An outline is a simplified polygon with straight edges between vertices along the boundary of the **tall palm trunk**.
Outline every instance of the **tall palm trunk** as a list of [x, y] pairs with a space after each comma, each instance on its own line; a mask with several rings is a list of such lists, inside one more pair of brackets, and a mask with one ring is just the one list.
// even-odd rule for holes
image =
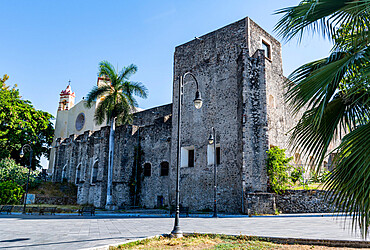
[[116, 118], [115, 117], [110, 119], [110, 128], [109, 143], [109, 147], [108, 166], [107, 195], [106, 207], [107, 209], [111, 209], [113, 205], [112, 192], [113, 169], [114, 146], [115, 123]]

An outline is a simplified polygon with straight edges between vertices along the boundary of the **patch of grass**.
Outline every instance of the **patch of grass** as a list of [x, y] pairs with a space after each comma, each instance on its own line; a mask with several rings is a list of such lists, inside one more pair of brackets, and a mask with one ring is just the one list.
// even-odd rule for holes
[[121, 245], [117, 247], [110, 247], [109, 250], [124, 249], [270, 249], [279, 247], [279, 245], [268, 242], [259, 241], [257, 237], [237, 236], [218, 235], [212, 234], [192, 234], [190, 235], [186, 235], [181, 238], [172, 238], [168, 235], [146, 239], [125, 244]]
[[336, 250], [340, 249], [351, 250], [355, 248], [330, 247], [317, 245], [283, 244], [271, 243], [265, 238], [261, 238], [253, 236], [234, 236], [211, 234], [203, 234], [193, 233], [195, 234], [186, 235], [181, 238], [172, 238], [168, 235], [146, 239], [136, 241], [120, 245], [117, 247], [110, 247], [109, 250], [126, 249], [218, 249], [245, 249], [249, 250], [266, 249], [278, 249], [301, 250], [308, 250], [312, 249], [323, 250], [335, 249]]
[[312, 183], [304, 186], [302, 185], [297, 185], [290, 188], [288, 189], [295, 190], [325, 190], [325, 189], [322, 183]]

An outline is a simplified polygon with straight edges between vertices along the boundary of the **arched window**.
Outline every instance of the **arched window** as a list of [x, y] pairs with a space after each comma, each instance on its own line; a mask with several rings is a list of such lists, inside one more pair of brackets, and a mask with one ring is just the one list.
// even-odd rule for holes
[[66, 173], [67, 167], [67, 165], [65, 165], [62, 170], [62, 182], [66, 181], [67, 179]]
[[95, 183], [97, 182], [98, 170], [98, 161], [96, 161], [93, 166], [91, 176], [91, 184]]
[[75, 183], [78, 184], [80, 183], [81, 167], [81, 163], [77, 166], [76, 170], [76, 174]]
[[151, 164], [149, 163], [145, 163], [144, 166], [144, 176], [151, 176]]
[[169, 172], [169, 163], [165, 161], [163, 163], [162, 161], [160, 165], [161, 167], [161, 174], [159, 175], [164, 176], [168, 176]]

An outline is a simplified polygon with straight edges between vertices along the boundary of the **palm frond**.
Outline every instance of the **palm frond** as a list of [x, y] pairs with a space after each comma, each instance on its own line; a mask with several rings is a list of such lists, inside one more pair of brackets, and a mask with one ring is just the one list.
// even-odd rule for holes
[[349, 133], [342, 138], [340, 146], [332, 152], [339, 152], [335, 160], [336, 166], [326, 185], [330, 192], [327, 198], [334, 203], [339, 210], [349, 213], [353, 216], [353, 228], [359, 226], [362, 235], [366, 237], [370, 223], [370, 191], [369, 142], [370, 100], [370, 49], [369, 45], [370, 7], [370, 0], [304, 0], [297, 6], [276, 11], [280, 14], [285, 14], [275, 27], [279, 34], [287, 40], [297, 36], [301, 38], [304, 31], [309, 30], [315, 32], [319, 31], [333, 39], [334, 45], [329, 57], [306, 64], [294, 71], [289, 77], [290, 81], [285, 85], [288, 87], [286, 99], [292, 111], [296, 114], [302, 110], [307, 109], [297, 125], [293, 128], [289, 144], [296, 150], [300, 149], [307, 155], [312, 155], [316, 165], [320, 165], [324, 158], [328, 153], [328, 145], [337, 138], [341, 138], [344, 132]]
[[109, 103], [104, 100], [100, 102], [96, 108], [94, 116], [94, 121], [95, 119], [96, 124], [101, 125], [106, 119], [109, 123], [109, 117], [110, 119], [109, 112], [106, 111], [109, 110]]
[[119, 123], [123, 124], [129, 122], [132, 118], [131, 114], [138, 104], [134, 96], [135, 95], [145, 99], [147, 96], [147, 89], [142, 83], [129, 81], [129, 77], [137, 71], [137, 67], [132, 64], [122, 69], [118, 75], [112, 64], [106, 61], [99, 62], [99, 76], [104, 76], [110, 79], [105, 84], [99, 87], [94, 87], [90, 92], [88, 96], [88, 104], [91, 106], [92, 101], [99, 97], [104, 97], [102, 101], [98, 103], [98, 106], [95, 113], [95, 120], [97, 124], [102, 124], [105, 120], [109, 121], [114, 118], [118, 118]]
[[310, 31], [314, 33], [321, 32], [324, 37], [334, 38], [336, 31], [341, 24], [346, 24], [350, 23], [360, 29], [369, 23], [369, 11], [370, 1], [368, 0], [302, 0], [299, 5], [281, 9], [275, 12], [275, 14], [284, 14], [284, 16], [279, 20], [274, 29], [278, 35], [287, 41], [298, 36], [300, 42], [305, 31]]
[[119, 81], [128, 80], [131, 76], [137, 72], [137, 66], [133, 64], [132, 64], [128, 66], [123, 68], [119, 73], [118, 75], [119, 77], [118, 76]]
[[344, 213], [348, 213], [352, 216], [353, 222], [353, 226], [359, 225], [362, 236], [366, 238], [370, 224], [370, 146], [370, 123], [358, 127], [343, 138], [342, 142], [338, 148], [338, 152], [334, 162], [337, 163], [333, 172], [329, 177], [329, 179], [325, 185], [331, 192], [327, 192], [327, 198], [333, 201], [333, 203], [338, 209]]
[[129, 86], [130, 92], [137, 96], [140, 96], [138, 97], [146, 99], [148, 95], [148, 91], [146, 87], [140, 82], [130, 82]]
[[94, 86], [93, 88], [88, 94], [86, 98], [86, 106], [89, 108], [91, 108], [92, 103], [95, 101], [96, 101], [96, 99], [105, 95], [109, 92], [110, 88], [108, 85], [103, 85], [99, 87], [98, 86]]
[[108, 77], [111, 81], [115, 80], [117, 78], [117, 74], [115, 69], [113, 65], [107, 61], [103, 61], [99, 63], [99, 76], [104, 76]]

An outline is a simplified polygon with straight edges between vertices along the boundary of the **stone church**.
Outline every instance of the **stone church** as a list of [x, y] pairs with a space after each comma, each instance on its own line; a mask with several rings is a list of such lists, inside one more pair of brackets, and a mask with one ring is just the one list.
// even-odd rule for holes
[[[217, 169], [217, 193], [218, 211], [232, 213], [246, 212], [246, 193], [267, 192], [267, 175], [265, 167], [266, 153], [271, 146], [287, 147], [288, 131], [295, 123], [283, 101], [283, 84], [285, 80], [282, 69], [281, 44], [248, 17], [176, 47], [174, 57], [173, 103], [134, 113], [133, 124], [116, 127], [113, 178], [113, 201], [117, 207], [139, 206], [149, 208], [169, 206], [175, 204], [176, 167], [177, 166], [178, 98], [179, 77], [186, 72], [191, 72], [196, 76], [204, 105], [199, 109], [195, 109], [193, 103], [196, 87], [192, 78], [186, 78], [183, 93], [181, 121], [180, 203], [194, 211], [213, 209], [213, 160], [216, 153]], [[93, 110], [87, 109], [80, 103], [74, 105], [74, 94], [69, 87], [61, 95], [61, 100], [57, 116], [55, 140], [50, 165], [54, 182], [68, 181], [78, 184], [78, 203], [104, 207], [106, 202], [107, 184], [109, 126], [96, 127], [93, 122]], [[216, 152], [208, 142], [208, 138], [213, 126], [216, 132]]]

